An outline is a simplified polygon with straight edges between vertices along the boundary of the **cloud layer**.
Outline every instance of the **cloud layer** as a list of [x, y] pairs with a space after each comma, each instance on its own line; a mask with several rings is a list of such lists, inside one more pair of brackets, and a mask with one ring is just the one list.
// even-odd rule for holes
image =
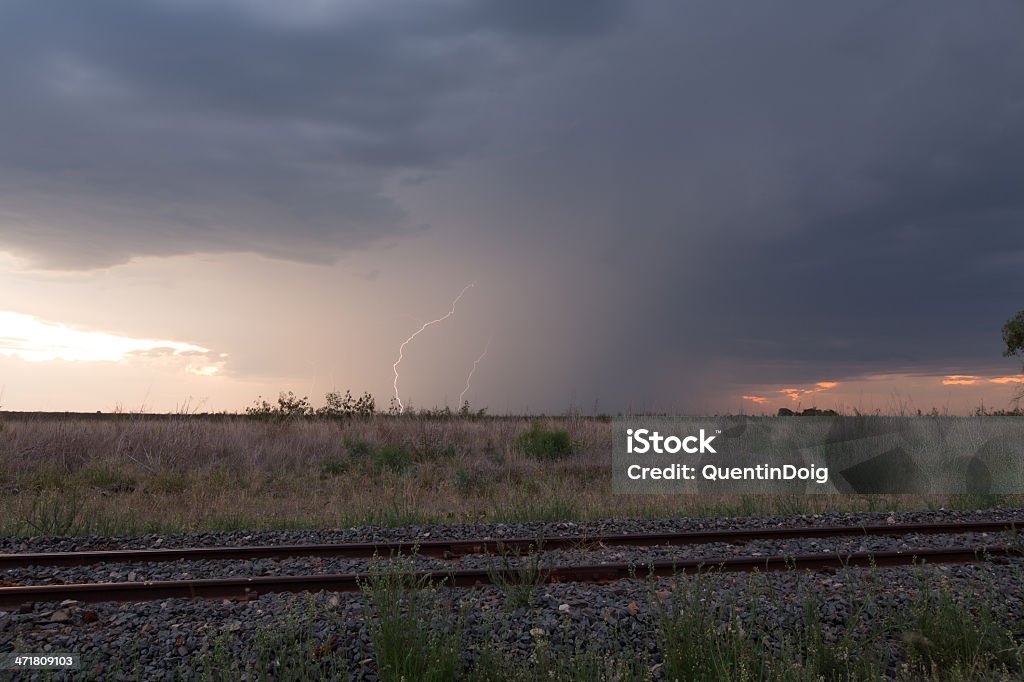
[[7, 133], [0, 138], [0, 243], [46, 267], [75, 269], [107, 266], [141, 255], [164, 255], [208, 251], [248, 251], [313, 262], [333, 261], [341, 251], [403, 233], [409, 216], [381, 190], [384, 179], [403, 170], [440, 168], [470, 150], [484, 132], [477, 119], [495, 82], [506, 82], [553, 51], [608, 28], [618, 13], [612, 2], [522, 3], [330, 3], [148, 2], [100, 0], [91, 3], [15, 1], [0, 8], [0, 87], [6, 94], [0, 124]]
[[[21, 0], [0, 7], [0, 247], [45, 268], [73, 271], [101, 268], [145, 256], [241, 251], [306, 263], [331, 263], [361, 253], [369, 280], [448, 294], [451, 282], [477, 278], [500, 319], [488, 365], [522, 404], [538, 385], [559, 395], [602, 396], [612, 409], [633, 399], [693, 408], [692, 397], [732, 386], [734, 396], [764, 397], [748, 386], [807, 387], [880, 373], [1003, 376], [1014, 372], [1000, 357], [998, 326], [1024, 304], [1024, 193], [1024, 5], [1008, 0], [969, 6], [960, 2], [757, 3], [593, 2], [263, 2], [176, 0], [43, 3]], [[405, 275], [408, 264], [429, 261], [437, 276]], [[393, 261], [387, 254], [411, 244], [416, 257]]]

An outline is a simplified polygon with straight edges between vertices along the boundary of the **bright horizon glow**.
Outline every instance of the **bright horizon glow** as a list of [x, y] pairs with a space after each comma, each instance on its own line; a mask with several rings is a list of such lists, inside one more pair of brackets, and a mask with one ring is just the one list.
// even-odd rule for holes
[[[210, 353], [209, 349], [194, 344], [172, 341], [128, 337], [102, 332], [77, 329], [61, 323], [40, 320], [30, 315], [0, 311], [0, 355], [19, 358], [31, 362], [44, 362], [56, 360], [75, 362], [120, 362], [135, 354], [154, 353], [176, 356], [197, 355], [206, 355]], [[205, 376], [216, 374], [220, 370], [216, 366], [204, 364], [198, 367], [189, 366], [188, 371]]]
[[973, 385], [977, 383], [981, 380], [981, 377], [974, 375], [947, 375], [942, 382], [945, 385]]
[[[805, 396], [823, 391], [833, 389], [839, 386], [839, 382], [831, 381], [822, 381], [817, 383], [811, 388], [783, 388], [777, 392], [787, 396], [794, 401], [799, 401]], [[744, 396], [744, 399], [753, 399], [750, 397]]]
[[841, 382], [825, 381], [779, 388], [785, 384], [747, 385], [737, 397], [745, 404], [750, 403], [772, 409], [812, 396], [810, 404], [817, 407], [838, 409], [841, 413], [853, 409], [869, 412], [879, 409], [886, 413], [911, 413], [920, 408], [923, 413], [939, 407], [952, 414], [972, 414], [981, 406], [994, 404], [998, 407], [1004, 399], [1008, 408], [1016, 407], [1015, 398], [1009, 393], [1001, 395], [992, 392], [995, 387], [1024, 384], [1024, 374], [988, 375], [980, 372], [976, 374], [879, 374], [848, 378]]

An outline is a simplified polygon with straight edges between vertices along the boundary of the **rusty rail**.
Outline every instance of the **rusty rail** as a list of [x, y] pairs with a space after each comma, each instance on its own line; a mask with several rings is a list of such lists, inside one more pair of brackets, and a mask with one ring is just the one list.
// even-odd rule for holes
[[[695, 571], [722, 572], [740, 572], [796, 570], [820, 571], [859, 567], [892, 567], [931, 563], [965, 563], [1000, 560], [1021, 556], [1022, 550], [1018, 547], [997, 545], [975, 547], [929, 548], [885, 552], [827, 553], [788, 556], [709, 558], [654, 562], [642, 565], [624, 563], [554, 567], [534, 578], [539, 582], [553, 583], [568, 582], [607, 583], [624, 579], [666, 576]], [[249, 599], [274, 592], [358, 592], [374, 575], [370, 573], [362, 573], [156, 581], [1, 587], [0, 592], [0, 608], [18, 607], [27, 603], [70, 599], [85, 602], [164, 600], [170, 598]], [[429, 583], [459, 587], [472, 587], [489, 584], [499, 577], [504, 581], [516, 581], [520, 575], [514, 569], [497, 572], [481, 569], [418, 572], [407, 574], [414, 584]]]
[[33, 566], [65, 566], [136, 562], [160, 562], [184, 560], [233, 560], [271, 558], [312, 557], [366, 558], [416, 554], [422, 556], [451, 559], [470, 554], [518, 553], [538, 550], [585, 548], [597, 546], [678, 546], [715, 543], [738, 543], [762, 540], [920, 534], [943, 534], [1005, 532], [1024, 525], [1023, 519], [1012, 521], [959, 522], [752, 528], [664, 533], [562, 536], [542, 538], [401, 541], [386, 543], [338, 543], [259, 546], [171, 548], [58, 552], [24, 552], [0, 554], [0, 570]]

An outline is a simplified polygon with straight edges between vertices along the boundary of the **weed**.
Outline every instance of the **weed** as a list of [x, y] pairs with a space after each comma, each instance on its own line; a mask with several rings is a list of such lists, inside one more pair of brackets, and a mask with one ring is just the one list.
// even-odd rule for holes
[[535, 496], [529, 495], [523, 495], [493, 509], [490, 515], [490, 521], [497, 523], [532, 522], [554, 522], [580, 518], [579, 509], [572, 501], [556, 499], [539, 499]]
[[186, 666], [180, 671], [182, 678], [216, 682], [242, 679], [273, 680], [280, 682], [303, 682], [307, 680], [332, 680], [349, 678], [348, 658], [336, 651], [337, 637], [332, 634], [317, 634], [312, 625], [318, 616], [313, 599], [309, 598], [305, 609], [295, 608], [272, 627], [260, 627], [243, 656], [238, 656], [231, 645], [234, 635], [230, 632], [220, 632], [190, 666]]
[[30, 507], [24, 519], [25, 526], [33, 535], [52, 536], [63, 536], [83, 534], [81, 530], [89, 524], [85, 518], [87, 512], [76, 489], [60, 492], [42, 491], [31, 500]]
[[991, 601], [973, 610], [956, 600], [949, 589], [935, 588], [922, 577], [918, 597], [914, 601], [907, 620], [903, 637], [910, 658], [920, 672], [933, 676], [942, 675], [970, 677], [980, 676], [983, 671], [1001, 670], [1018, 674], [1024, 669], [1024, 649], [1015, 642], [1013, 634], [992, 614], [999, 611]]
[[575, 642], [571, 655], [560, 655], [552, 651], [543, 635], [535, 636], [535, 646], [529, 661], [516, 658], [506, 652], [488, 647], [479, 653], [471, 669], [465, 676], [466, 682], [537, 682], [543, 680], [556, 680], [564, 682], [631, 682], [651, 679], [645, 656], [634, 651], [623, 652], [611, 649], [601, 649], [587, 642]]
[[105, 491], [115, 493], [132, 492], [136, 487], [136, 481], [132, 476], [109, 463], [103, 463], [87, 469], [82, 473], [86, 484]]
[[487, 570], [490, 581], [504, 594], [504, 607], [511, 611], [532, 606], [537, 589], [546, 583], [551, 570], [544, 567], [541, 557], [543, 546], [543, 538], [539, 538], [536, 544], [530, 547], [524, 560], [517, 550], [513, 555], [506, 551], [502, 551], [497, 562], [489, 557]]
[[439, 607], [440, 599], [435, 589], [427, 579], [413, 577], [410, 569], [399, 560], [382, 566], [375, 566], [368, 581], [363, 586], [363, 592], [371, 605], [376, 617], [369, 625], [379, 676], [384, 682], [399, 681], [447, 682], [455, 678], [462, 670], [461, 653], [463, 636], [461, 619], [450, 619]]
[[343, 527], [348, 526], [368, 525], [393, 528], [406, 526], [427, 524], [440, 522], [440, 518], [418, 511], [401, 492], [392, 492], [390, 500], [382, 497], [379, 505], [367, 510], [363, 510], [348, 512], [333, 520], [335, 525]]
[[[784, 648], [788, 653], [788, 658], [792, 661], [813, 680], [863, 680], [884, 679], [885, 661], [863, 642], [857, 642], [856, 633], [863, 611], [855, 611], [844, 625], [838, 640], [830, 641], [822, 625], [822, 604], [819, 596], [809, 593], [804, 595], [802, 620], [798, 622], [791, 637], [784, 641]], [[874, 636], [878, 639], [883, 634], [876, 629]]]

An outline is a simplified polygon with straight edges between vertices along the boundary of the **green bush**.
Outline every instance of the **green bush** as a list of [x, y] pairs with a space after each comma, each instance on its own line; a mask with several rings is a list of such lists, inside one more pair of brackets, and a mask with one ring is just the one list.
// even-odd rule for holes
[[538, 422], [534, 422], [530, 429], [520, 434], [516, 440], [517, 447], [525, 454], [538, 460], [555, 460], [565, 458], [573, 453], [572, 441], [568, 432], [564, 430], [552, 430], [544, 429]]
[[413, 464], [413, 455], [409, 450], [401, 446], [388, 444], [379, 447], [373, 455], [374, 462], [377, 469], [380, 470], [385, 468], [397, 472], [403, 471]]

